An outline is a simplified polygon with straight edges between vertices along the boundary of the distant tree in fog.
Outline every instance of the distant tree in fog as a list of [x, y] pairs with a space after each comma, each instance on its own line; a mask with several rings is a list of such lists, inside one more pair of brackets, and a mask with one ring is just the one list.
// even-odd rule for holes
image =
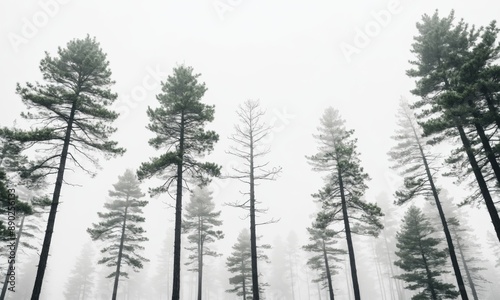
[[95, 254], [91, 244], [87, 241], [83, 246], [79, 256], [77, 258], [76, 262], [70, 272], [70, 275], [66, 281], [64, 294], [67, 300], [91, 300], [91, 297], [94, 285], [94, 278], [95, 266], [93, 260]]
[[190, 270], [198, 273], [198, 292], [197, 299], [202, 300], [203, 284], [203, 269], [205, 256], [220, 256], [220, 254], [210, 249], [207, 245], [216, 241], [215, 240], [225, 237], [221, 230], [215, 228], [223, 224], [220, 218], [221, 211], [215, 211], [215, 206], [210, 191], [205, 187], [197, 187], [192, 191], [190, 200], [185, 209], [183, 228], [185, 232], [190, 233], [187, 238], [189, 242], [192, 246], [185, 248], [193, 253], [189, 255], [187, 265], [195, 265]]
[[93, 241], [99, 240], [104, 242], [105, 246], [101, 251], [104, 256], [97, 263], [104, 264], [109, 267], [113, 267], [116, 269], [106, 278], [114, 278], [114, 284], [113, 288], [112, 299], [116, 300], [120, 275], [128, 279], [128, 273], [121, 271], [122, 264], [126, 264], [136, 270], [143, 268], [143, 263], [149, 260], [138, 254], [139, 251], [145, 248], [140, 244], [148, 239], [142, 235], [145, 233], [144, 229], [138, 225], [146, 220], [143, 216], [142, 208], [147, 205], [148, 201], [139, 201], [145, 195], [140, 191], [139, 182], [134, 173], [130, 170], [126, 170], [124, 175], [120, 176], [117, 183], [113, 185], [114, 190], [109, 192], [109, 196], [114, 199], [104, 204], [104, 206], [107, 212], [102, 213], [98, 211], [98, 216], [102, 221], [96, 224], [92, 224], [92, 227], [87, 229]]
[[[229, 293], [234, 293], [239, 296], [241, 296], [243, 300], [253, 300], [253, 286], [251, 260], [251, 251], [250, 234], [248, 229], [242, 230], [238, 236], [237, 241], [232, 247], [233, 251], [227, 259], [226, 264], [229, 272], [235, 274], [233, 277], [229, 278], [229, 283], [234, 287], [226, 291]], [[258, 251], [257, 255], [259, 259], [267, 261], [268, 257], [262, 251]], [[261, 297], [263, 292], [263, 287], [267, 286], [267, 283], [260, 283], [259, 289], [259, 293]], [[270, 249], [269, 245], [264, 244], [259, 247], [263, 249]]]
[[310, 243], [302, 247], [305, 251], [309, 252], [313, 255], [308, 259], [307, 264], [311, 269], [317, 271], [318, 277], [313, 279], [312, 282], [321, 284], [322, 288], [327, 288], [330, 300], [334, 300], [334, 293], [332, 276], [337, 273], [336, 271], [339, 267], [333, 263], [341, 261], [338, 257], [340, 255], [346, 254], [346, 251], [333, 246], [337, 244], [338, 232], [328, 228], [328, 223], [319, 212], [318, 220], [314, 222], [312, 226], [307, 228]]

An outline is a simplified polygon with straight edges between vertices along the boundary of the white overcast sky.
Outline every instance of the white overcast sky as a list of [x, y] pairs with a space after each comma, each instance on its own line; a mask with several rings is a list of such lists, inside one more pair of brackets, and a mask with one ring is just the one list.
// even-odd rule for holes
[[[60, 298], [60, 289], [86, 235], [85, 230], [96, 218], [109, 189], [126, 168], [136, 168], [155, 153], [147, 143], [152, 134], [145, 129], [148, 122], [145, 111], [148, 106], [158, 106], [155, 96], [160, 90], [159, 80], [164, 80], [178, 63], [192, 66], [209, 88], [203, 100], [216, 106], [215, 121], [208, 126], [220, 133], [220, 140], [210, 158], [227, 169], [237, 162], [226, 154], [238, 104], [247, 99], [260, 99], [262, 107], [267, 110], [267, 119], [273, 126], [272, 136], [268, 141], [272, 151], [268, 158], [272, 165], [283, 166], [283, 172], [277, 181], [262, 184], [257, 190], [257, 196], [269, 209], [268, 217], [282, 218], [280, 223], [258, 228], [260, 234], [271, 236], [282, 233], [285, 237], [291, 228], [302, 235], [314, 210], [310, 195], [320, 187], [322, 175], [311, 172], [304, 156], [314, 154], [315, 144], [312, 135], [325, 108], [331, 106], [340, 110], [348, 128], [355, 129], [363, 165], [372, 178], [367, 196], [370, 201], [383, 191], [392, 194], [395, 180], [389, 173], [386, 153], [391, 144], [397, 102], [401, 96], [409, 97], [414, 81], [405, 75], [411, 58], [410, 47], [416, 31], [415, 24], [425, 13], [432, 14], [437, 8], [444, 17], [454, 8], [457, 17], [477, 26], [486, 25], [499, 15], [500, 3], [491, 0], [463, 1], [298, 1], [294, 0], [256, 1], [235, 0], [173, 1], [103, 1], [51, 0], [29, 1], [4, 0], [0, 2], [0, 100], [0, 125], [9, 127], [25, 108], [15, 92], [15, 84], [40, 80], [39, 64], [46, 50], [53, 55], [71, 39], [84, 37], [88, 34], [98, 40], [108, 57], [116, 84], [112, 89], [119, 94], [116, 107], [123, 115], [114, 123], [118, 130], [115, 138], [128, 151], [122, 158], [101, 162], [103, 169], [94, 180], [80, 172], [66, 174], [69, 181], [82, 187], [64, 186], [49, 260], [51, 284], [44, 284], [44, 294]], [[157, 200], [152, 199], [147, 210], [147, 229], [151, 234], [151, 245], [158, 244], [174, 214], [161, 200], [173, 204], [165, 195]], [[226, 237], [219, 247], [231, 247], [240, 228], [248, 227], [248, 220], [239, 220], [244, 212], [223, 207]], [[244, 186], [218, 181], [214, 183], [216, 203], [220, 209], [223, 203], [238, 199]], [[342, 51], [343, 45], [353, 51], [349, 56]], [[144, 182], [144, 191], [153, 182]]]

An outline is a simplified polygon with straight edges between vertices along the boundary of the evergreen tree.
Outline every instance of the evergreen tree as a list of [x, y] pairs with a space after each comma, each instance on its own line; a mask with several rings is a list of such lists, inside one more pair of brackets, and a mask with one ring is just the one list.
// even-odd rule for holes
[[[478, 76], [477, 67], [488, 62], [492, 58], [479, 59], [471, 48], [476, 44], [479, 34], [474, 28], [470, 29], [462, 20], [457, 25], [453, 25], [454, 17], [453, 10], [448, 17], [440, 19], [437, 12], [432, 16], [424, 15], [421, 23], [416, 23], [420, 34], [414, 38], [415, 42], [412, 46], [412, 51], [417, 57], [417, 61], [410, 61], [416, 67], [407, 71], [408, 76], [417, 78], [416, 87], [412, 93], [422, 98], [413, 105], [420, 110], [419, 117], [426, 136], [435, 136], [431, 143], [436, 143], [445, 139], [458, 137], [462, 143], [462, 147], [453, 154], [465, 152], [470, 168], [474, 174], [499, 240], [500, 242], [500, 218], [494, 203], [485, 177], [481, 171], [481, 164], [476, 156], [480, 153], [489, 163], [494, 173], [498, 183], [500, 183], [500, 169], [485, 129], [484, 119], [477, 103], [480, 99], [474, 82]], [[474, 147], [475, 143], [480, 144], [480, 150]], [[451, 157], [448, 161], [456, 161], [457, 157]]]
[[88, 36], [84, 39], [77, 39], [70, 41], [65, 49], [59, 48], [57, 57], [52, 57], [47, 53], [39, 66], [46, 84], [28, 83], [24, 86], [18, 85], [16, 91], [31, 112], [21, 114], [23, 118], [32, 121], [34, 125], [30, 131], [2, 129], [2, 135], [24, 144], [28, 144], [44, 155], [24, 169], [22, 173], [23, 177], [56, 175], [52, 202], [33, 291], [32, 300], [39, 299], [48, 258], [52, 235], [67, 162], [73, 162], [76, 167], [82, 169], [88, 173], [92, 173], [85, 165], [82, 159], [97, 165], [98, 161], [89, 155], [91, 151], [106, 153], [106, 157], [123, 154], [125, 150], [118, 147], [116, 142], [108, 140], [115, 129], [107, 125], [117, 118], [118, 114], [106, 108], [118, 97], [109, 88], [114, 82], [110, 79], [111, 75], [108, 62], [97, 41]]
[[398, 124], [399, 128], [393, 138], [398, 142], [389, 153], [390, 157], [394, 162], [394, 168], [399, 169], [404, 177], [404, 187], [396, 192], [397, 204], [400, 205], [414, 199], [419, 195], [430, 196], [434, 199], [440, 218], [447, 244], [458, 287], [463, 300], [467, 300], [468, 297], [455, 250], [453, 242], [444, 212], [439, 197], [438, 190], [435, 185], [433, 173], [437, 170], [432, 166], [436, 157], [426, 151], [416, 119], [407, 102], [402, 99], [400, 103]]
[[175, 219], [174, 258], [172, 300], [179, 300], [180, 294], [180, 273], [182, 210], [183, 184], [186, 176], [194, 177], [202, 184], [209, 182], [207, 176], [218, 176], [220, 172], [220, 167], [213, 163], [197, 161], [197, 158], [208, 152], [212, 151], [214, 145], [218, 140], [218, 135], [213, 131], [205, 131], [204, 128], [207, 122], [213, 121], [214, 115], [214, 106], [204, 104], [200, 101], [206, 90], [205, 83], [199, 83], [197, 79], [201, 74], [193, 74], [193, 68], [182, 66], [174, 68], [174, 74], [168, 77], [166, 82], [162, 83], [162, 92], [157, 97], [161, 107], [153, 109], [148, 107], [147, 113], [150, 120], [148, 127], [156, 136], [149, 140], [149, 144], [157, 150], [164, 150], [163, 154], [158, 157], [153, 158], [148, 162], [143, 163], [137, 173], [140, 180], [157, 176], [163, 180], [163, 185], [149, 190], [151, 196], [170, 191], [171, 184], [175, 183], [176, 190]]
[[215, 230], [215, 227], [222, 225], [220, 218], [221, 211], [215, 211], [215, 205], [210, 191], [206, 188], [198, 187], [191, 194], [191, 199], [187, 206], [183, 224], [185, 231], [190, 232], [188, 236], [188, 241], [195, 246], [185, 248], [193, 253], [188, 258], [187, 265], [196, 264], [191, 270], [198, 272], [198, 300], [202, 300], [202, 291], [204, 256], [221, 256], [206, 245], [224, 237], [223, 233], [219, 230]]
[[[343, 221], [346, 236], [355, 300], [361, 300], [354, 250], [351, 232], [376, 236], [383, 227], [379, 219], [383, 215], [379, 207], [375, 204], [365, 202], [362, 198], [367, 187], [366, 182], [369, 178], [362, 168], [356, 148], [356, 140], [352, 136], [354, 131], [346, 129], [338, 111], [330, 107], [325, 112], [320, 121], [319, 134], [314, 136], [319, 142], [318, 153], [308, 158], [315, 171], [328, 172], [325, 187], [312, 196], [323, 205], [325, 219], [329, 219], [328, 223]], [[338, 216], [340, 210], [343, 215]], [[354, 221], [352, 229], [350, 224]]]
[[338, 266], [334, 266], [334, 262], [339, 262], [340, 260], [337, 256], [340, 254], [346, 254], [345, 250], [334, 248], [334, 245], [339, 242], [335, 239], [338, 233], [331, 229], [327, 229], [327, 224], [320, 222], [315, 222], [311, 227], [307, 228], [309, 235], [310, 244], [303, 246], [303, 250], [315, 254], [308, 259], [307, 264], [312, 270], [318, 271], [319, 277], [313, 280], [314, 283], [321, 283], [324, 288], [328, 288], [329, 296], [330, 300], [334, 300], [334, 293], [332, 275], [337, 273]]
[[[260, 294], [258, 265], [256, 221], [257, 213], [265, 212], [265, 209], [261, 209], [257, 208], [255, 188], [256, 182], [263, 180], [274, 180], [277, 175], [281, 172], [281, 167], [277, 168], [267, 169], [268, 162], [264, 163], [258, 161], [259, 158], [269, 153], [270, 149], [262, 145], [265, 138], [269, 135], [270, 127], [263, 122], [264, 111], [260, 109], [259, 101], [247, 100], [239, 108], [237, 112], [240, 124], [235, 125], [235, 129], [236, 133], [229, 138], [237, 145], [230, 148], [229, 153], [244, 161], [242, 167], [233, 168], [235, 175], [229, 177], [238, 179], [244, 183], [249, 185], [249, 192], [245, 194], [250, 197], [242, 202], [235, 202], [232, 206], [242, 208], [249, 211], [250, 223], [250, 228], [252, 275], [252, 289], [253, 300], [260, 300]], [[277, 221], [272, 220], [261, 224], [272, 223]]]
[[120, 275], [128, 279], [128, 273], [121, 271], [122, 264], [126, 264], [136, 270], [143, 268], [143, 262], [149, 261], [137, 253], [145, 248], [139, 244], [149, 239], [143, 236], [145, 232], [143, 228], [138, 225], [146, 220], [142, 215], [142, 208], [147, 205], [148, 201], [140, 201], [139, 199], [144, 196], [139, 187], [139, 182], [131, 170], [126, 170], [123, 176], [119, 176], [118, 182], [113, 185], [114, 191], [109, 190], [109, 195], [113, 200], [104, 204], [104, 206], [107, 212], [97, 214], [102, 221], [97, 224], [92, 224], [92, 228], [88, 228], [87, 231], [93, 240], [99, 240], [104, 241], [106, 245], [100, 252], [105, 256], [97, 263], [104, 264], [109, 267], [113, 267], [116, 269], [106, 278], [114, 278], [114, 283], [112, 299], [115, 300], [117, 296], [118, 286]]
[[[228, 271], [235, 274], [233, 277], [229, 278], [229, 283], [234, 287], [225, 292], [234, 293], [238, 296], [242, 296], [242, 300], [253, 300], [253, 286], [251, 260], [251, 249], [250, 234], [248, 230], [244, 228], [238, 236], [237, 241], [232, 247], [233, 251], [227, 259], [226, 264]], [[258, 258], [262, 260], [266, 260], [269, 258], [262, 251], [258, 251]], [[267, 285], [266, 283], [260, 283], [259, 290], [260, 295], [263, 291], [263, 287]], [[271, 248], [268, 244], [259, 246], [264, 249]]]
[[94, 250], [90, 242], [86, 242], [83, 246], [80, 254], [77, 258], [76, 262], [67, 280], [64, 293], [66, 299], [77, 300], [82, 300], [91, 299], [94, 282], [94, 273], [95, 269], [93, 261], [94, 254]]
[[447, 299], [454, 299], [460, 294], [453, 289], [453, 285], [441, 282], [438, 277], [447, 272], [442, 269], [446, 263], [447, 250], [441, 250], [437, 248], [441, 240], [429, 236], [435, 232], [430, 223], [419, 208], [411, 206], [405, 214], [401, 228], [396, 237], [398, 251], [395, 252], [399, 259], [393, 263], [402, 269], [406, 272], [397, 277], [409, 284], [405, 287], [411, 290], [419, 290], [418, 294], [412, 297], [412, 299], [430, 299], [434, 300]]

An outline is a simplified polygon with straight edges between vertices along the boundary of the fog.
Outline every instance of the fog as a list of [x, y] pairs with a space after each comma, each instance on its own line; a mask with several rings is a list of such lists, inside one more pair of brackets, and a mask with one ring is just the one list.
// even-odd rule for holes
[[[398, 103], [401, 97], [413, 99], [414, 80], [405, 74], [413, 57], [410, 48], [417, 30], [415, 25], [424, 14], [433, 14], [437, 8], [443, 18], [454, 8], [456, 17], [476, 26], [486, 26], [492, 20], [498, 19], [499, 3], [483, 0], [469, 2], [447, 1], [376, 1], [364, 2], [298, 1], [145, 1], [141, 2], [54, 0], [24, 1], [7, 0], [0, 3], [0, 64], [1, 126], [28, 126], [19, 114], [27, 109], [15, 91], [17, 83], [43, 81], [39, 66], [46, 50], [52, 57], [71, 40], [76, 38], [95, 37], [110, 63], [114, 84], [111, 90], [119, 95], [113, 107], [121, 116], [112, 124], [118, 129], [112, 138], [128, 151], [122, 156], [108, 160], [98, 155], [100, 167], [93, 178], [77, 168], [66, 171], [42, 290], [41, 299], [65, 299], [64, 290], [78, 260], [88, 257], [95, 266], [93, 295], [85, 299], [101, 299], [97, 291], [109, 291], [113, 279], [104, 279], [102, 268], [97, 262], [103, 243], [91, 241], [86, 229], [96, 222], [111, 189], [126, 169], [137, 170], [141, 163], [161, 153], [147, 144], [154, 135], [146, 127], [149, 122], [146, 112], [148, 106], [158, 107], [156, 96], [161, 90], [161, 85], [178, 65], [192, 66], [208, 89], [202, 101], [215, 107], [215, 119], [206, 126], [219, 134], [220, 139], [206, 159], [221, 165], [223, 174], [241, 165], [241, 161], [227, 153], [232, 144], [229, 138], [238, 120], [236, 110], [247, 99], [259, 100], [266, 113], [264, 120], [272, 128], [264, 143], [271, 151], [263, 160], [283, 169], [275, 181], [261, 181], [256, 188], [256, 198], [267, 211], [259, 216], [258, 221], [279, 220], [270, 224], [257, 226], [258, 243], [272, 245], [266, 252], [270, 262], [258, 261], [263, 282], [271, 284], [264, 290], [265, 299], [327, 299], [327, 291], [310, 282], [315, 273], [306, 266], [308, 254], [300, 248], [308, 242], [307, 230], [320, 206], [310, 196], [323, 186], [324, 173], [313, 171], [306, 158], [317, 151], [317, 141], [313, 138], [324, 110], [330, 106], [339, 110], [348, 128], [354, 129], [362, 166], [371, 178], [364, 198], [389, 210], [398, 230], [400, 220], [409, 206], [393, 206], [393, 195], [403, 179], [391, 169], [387, 154], [392, 146]], [[144, 209], [146, 237], [143, 255], [151, 260], [139, 274], [131, 274], [131, 280], [120, 280], [119, 299], [170, 299], [173, 257], [164, 255], [166, 241], [173, 236], [175, 201], [167, 193], [156, 197], [144, 196], [150, 202]], [[243, 199], [248, 187], [236, 179], [217, 179], [209, 185], [217, 210], [221, 210], [223, 238], [210, 245], [223, 256], [206, 259], [204, 299], [242, 299], [224, 291], [231, 288], [225, 264], [239, 233], [249, 226], [247, 212], [226, 204]], [[386, 264], [378, 266], [375, 261], [381, 237], [354, 237], [362, 299], [391, 299], [391, 285]], [[486, 230], [494, 232], [486, 208], [467, 208], [468, 221], [485, 251], [484, 259], [492, 259], [487, 242]], [[5, 299], [30, 299], [39, 250], [27, 250], [19, 254], [19, 269], [33, 279], [26, 279], [24, 298], [21, 290]], [[182, 247], [181, 299], [196, 299], [197, 276], [185, 266], [187, 241], [184, 237]], [[333, 278], [336, 299], [353, 299], [347, 267], [350, 260], [345, 256]], [[439, 184], [447, 189], [455, 204], [463, 200], [465, 187], [453, 185], [453, 179], [439, 177]], [[160, 288], [156, 278], [162, 258], [169, 269], [164, 274], [165, 285]], [[157, 178], [141, 182], [141, 189], [145, 193], [160, 182]], [[41, 248], [45, 226], [44, 222], [33, 243]], [[55, 177], [50, 179], [45, 194], [52, 194]], [[444, 279], [454, 285], [453, 275], [447, 274]], [[87, 244], [93, 251], [82, 254], [82, 248]], [[338, 245], [345, 248], [345, 239], [341, 238]], [[414, 203], [423, 208], [423, 198]], [[184, 205], [190, 200], [186, 191]]]

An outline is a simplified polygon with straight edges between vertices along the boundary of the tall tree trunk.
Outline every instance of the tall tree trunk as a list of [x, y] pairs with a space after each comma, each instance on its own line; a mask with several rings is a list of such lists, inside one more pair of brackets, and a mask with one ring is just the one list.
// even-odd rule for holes
[[15, 262], [17, 259], [17, 254], [20, 241], [23, 231], [24, 223], [25, 219], [25, 215], [22, 215], [14, 247], [14, 256], [13, 254], [14, 259], [9, 259], [9, 264], [6, 273], [6, 275], [2, 289], [0, 297], [0, 300], [4, 300], [6, 296], [6, 293], [8, 288], [9, 280], [9, 275], [10, 271], [15, 269], [14, 266]]
[[203, 264], [203, 242], [204, 244], [203, 237], [201, 236], [201, 232], [203, 225], [203, 221], [199, 219], [199, 236], [198, 263], [198, 300], [202, 300], [202, 284]]
[[338, 169], [339, 183], [339, 187], [341, 196], [341, 200], [343, 217], [347, 243], [349, 257], [351, 270], [352, 283], [354, 294], [354, 300], [361, 300], [359, 285], [357, 275], [357, 271], [356, 266], [354, 249], [352, 240], [347, 208], [347, 202], [345, 197], [344, 188], [342, 177], [342, 172], [339, 167]]
[[473, 295], [474, 300], [478, 300], [478, 297], [474, 282], [469, 270], [463, 251], [462, 246], [460, 242], [460, 238], [459, 238], [457, 233], [455, 232], [456, 239], [457, 243], [457, 247], [459, 251], [464, 269], [466, 273], [467, 279]]
[[461, 125], [457, 125], [458, 131], [469, 161], [475, 176], [484, 199], [498, 239], [500, 242], [500, 219], [499, 215], [492, 198], [485, 180], [478, 165], [477, 161], [472, 150], [470, 141], [466, 135], [464, 129]]
[[181, 266], [180, 262], [181, 258], [181, 235], [182, 217], [183, 175], [183, 167], [184, 145], [184, 136], [185, 118], [184, 113], [181, 113], [181, 122], [179, 144], [179, 162], [177, 166], [177, 175], [176, 198], [175, 229], [174, 227], [174, 262], [173, 277], [172, 300], [180, 300], [180, 276]]
[[438, 193], [436, 188], [434, 182], [429, 166], [428, 162], [416, 130], [412, 125], [413, 132], [417, 142], [426, 173], [439, 214], [445, 235], [448, 248], [457, 283], [462, 300], [468, 300], [468, 297], [462, 275], [460, 270], [453, 243], [446, 219], [444, 212], [442, 208]]
[[122, 224], [122, 228], [120, 240], [119, 253], [118, 251], [117, 265], [115, 277], [114, 282], [112, 297], [112, 300], [116, 300], [117, 299], [117, 295], [119, 279], [120, 275], [121, 263], [125, 238], [125, 233], [127, 217], [128, 209], [128, 202], [129, 198], [128, 195], [126, 201], [127, 205], [125, 206], [124, 215], [124, 219]]
[[34, 286], [32, 293], [31, 300], [39, 300], [40, 295], [50, 249], [51, 240], [54, 228], [56, 215], [62, 186], [65, 168], [71, 137], [72, 128], [76, 110], [76, 103], [80, 94], [77, 93], [73, 102], [68, 121], [62, 151], [61, 153], [57, 176], [54, 189], [52, 201], [43, 243]]
[[[254, 135], [250, 134], [250, 222], [251, 244], [251, 255], [252, 277], [252, 290], [253, 300], [260, 300], [259, 286], [258, 281], [257, 254], [256, 231], [255, 199], [254, 178], [254, 153], [253, 136]], [[253, 128], [250, 128], [251, 133], [252, 132]]]
[[330, 300], [334, 300], [334, 292], [333, 288], [331, 274], [328, 259], [326, 248], [324, 240], [322, 240], [323, 258], [324, 256], [325, 268], [327, 277], [329, 293]]

